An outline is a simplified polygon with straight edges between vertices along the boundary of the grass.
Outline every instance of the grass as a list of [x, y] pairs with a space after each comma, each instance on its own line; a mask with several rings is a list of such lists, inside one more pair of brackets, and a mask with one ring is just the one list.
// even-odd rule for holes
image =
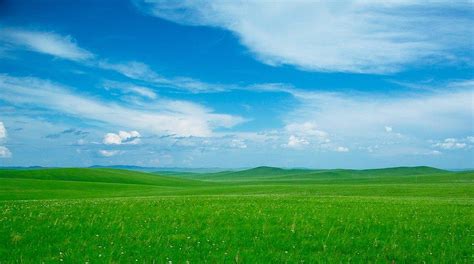
[[472, 263], [472, 249], [474, 172], [451, 172], [425, 167], [358, 171], [348, 170], [290, 170], [262, 167], [251, 170], [202, 174], [169, 172], [166, 176], [122, 170], [98, 169], [0, 170], [0, 263], [48, 263], [53, 262], [80, 263], [187, 263], [273, 263], [277, 262], [302, 263]]

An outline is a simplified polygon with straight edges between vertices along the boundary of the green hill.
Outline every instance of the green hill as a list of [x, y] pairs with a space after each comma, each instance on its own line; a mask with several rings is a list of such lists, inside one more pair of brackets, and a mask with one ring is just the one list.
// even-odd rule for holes
[[245, 182], [293, 182], [306, 183], [310, 182], [323, 183], [335, 183], [354, 182], [358, 183], [371, 182], [380, 182], [405, 183], [422, 181], [425, 182], [453, 182], [472, 181], [473, 177], [473, 172], [453, 172], [424, 166], [418, 167], [399, 167], [378, 169], [356, 170], [344, 169], [322, 170], [300, 169], [286, 169], [271, 167], [259, 167], [251, 169], [239, 171], [228, 171], [216, 173], [198, 174], [172, 174], [178, 177], [220, 182], [232, 181]]
[[93, 182], [124, 184], [137, 184], [163, 186], [181, 186], [200, 185], [200, 182], [194, 180], [168, 176], [162, 176], [143, 172], [115, 169], [79, 168], [55, 168], [51, 169], [19, 170], [0, 170], [0, 178], [29, 179], [45, 180], [66, 181]]
[[[226, 171], [215, 173], [164, 172], [160, 174], [117, 169], [93, 168], [66, 168], [19, 170], [0, 170], [0, 200], [77, 198], [181, 195], [225, 195], [248, 194], [281, 194], [348, 195], [426, 195], [445, 196], [449, 195], [464, 196], [471, 187], [474, 180], [474, 171], [454, 172], [427, 167], [402, 167], [382, 169], [362, 170], [346, 170], [342, 169], [330, 170], [289, 169], [267, 167], [258, 167], [252, 169], [237, 171]], [[438, 187], [430, 186], [434, 184], [446, 184]]]

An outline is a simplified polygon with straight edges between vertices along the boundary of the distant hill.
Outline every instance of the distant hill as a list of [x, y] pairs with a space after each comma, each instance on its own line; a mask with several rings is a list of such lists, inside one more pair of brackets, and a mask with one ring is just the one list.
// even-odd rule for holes
[[[299, 169], [288, 169], [263, 166], [250, 169], [235, 171], [227, 171], [200, 173], [195, 172], [161, 171], [148, 172], [133, 170], [102, 168], [59, 168], [7, 169], [0, 170], [0, 178], [31, 179], [112, 183], [153, 185], [158, 186], [177, 186], [200, 185], [212, 182], [223, 182], [272, 183], [296, 183], [300, 184], [313, 183], [329, 184], [336, 183], [381, 183], [440, 182], [464, 182], [473, 181], [474, 171], [467, 171], [453, 172], [425, 166], [413, 167], [399, 167], [378, 169], [358, 170], [339, 169], [325, 170]], [[125, 168], [143, 168], [131, 166], [121, 166]]]
[[19, 166], [7, 166], [5, 167], [0, 167], [0, 170], [24, 170], [39, 169], [43, 169], [46, 167], [38, 166], [25, 166], [27, 167]]
[[121, 169], [138, 171], [147, 172], [182, 172], [203, 173], [218, 172], [223, 170], [225, 169], [219, 168], [193, 168], [171, 167], [145, 167], [130, 165], [112, 165], [108, 166], [100, 165], [94, 165], [89, 167], [90, 168], [104, 168]]
[[464, 181], [467, 176], [471, 180], [473, 175], [473, 171], [453, 172], [426, 166], [412, 167], [400, 167], [376, 169], [358, 170], [339, 169], [325, 170], [297, 169], [285, 169], [273, 167], [264, 167], [266, 166], [238, 171], [226, 171], [214, 173], [197, 174], [185, 173], [181, 174], [173, 172], [172, 176], [210, 181], [227, 181], [250, 182], [262, 181], [267, 182], [298, 182], [302, 183], [309, 182], [329, 183], [344, 182], [358, 182], [362, 183], [367, 182], [409, 182], [413, 181], [438, 182], [443, 182]]
[[222, 195], [245, 194], [272, 194], [287, 193], [307, 195], [362, 195], [369, 196], [373, 195], [392, 196], [406, 195], [419, 196], [451, 196], [466, 197], [470, 194], [474, 180], [474, 171], [452, 172], [429, 167], [405, 167], [365, 170], [347, 170], [343, 169], [325, 170], [297, 169], [286, 169], [271, 167], [258, 167], [252, 169], [206, 173], [166, 171], [149, 173], [131, 170], [103, 168], [60, 168], [4, 169], [0, 170], [0, 200], [43, 199], [85, 198], [92, 197], [139, 197], [165, 195]]
[[49, 180], [71, 181], [92, 182], [117, 183], [128, 184], [138, 184], [164, 186], [197, 185], [201, 183], [191, 179], [187, 179], [165, 176], [161, 176], [143, 172], [117, 169], [93, 168], [51, 168], [49, 169], [21, 170], [0, 170], [0, 178], [30, 179]]

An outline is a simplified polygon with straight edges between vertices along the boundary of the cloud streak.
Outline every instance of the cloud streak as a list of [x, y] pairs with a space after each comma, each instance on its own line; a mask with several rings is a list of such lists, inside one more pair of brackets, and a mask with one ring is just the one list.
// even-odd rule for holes
[[382, 3], [377, 1], [280, 1], [276, 2], [258, 1], [151, 1], [136, 1], [136, 5], [142, 10], [155, 16], [185, 25], [194, 25], [218, 27], [233, 32], [258, 60], [269, 65], [292, 65], [310, 71], [352, 72], [359, 73], [389, 73], [403, 70], [408, 65], [437, 62], [448, 63], [453, 60], [464, 60], [456, 55], [470, 49], [472, 45], [472, 39], [474, 24], [472, 16], [456, 16], [456, 14], [473, 12], [474, 8], [470, 1], [427, 1], [390, 1]]
[[94, 56], [91, 52], [79, 47], [71, 36], [62, 36], [53, 32], [49, 32], [35, 31], [19, 29], [3, 29], [0, 34], [4, 42], [25, 48], [32, 51], [48, 54], [56, 57], [76, 61], [85, 61], [94, 58]]
[[166, 135], [170, 134], [180, 136], [211, 136], [215, 128], [229, 128], [245, 121], [242, 117], [216, 113], [209, 109], [200, 105], [184, 101], [170, 100], [161, 99], [156, 101], [148, 107], [134, 108], [112, 102], [106, 102], [73, 93], [68, 88], [41, 79], [26, 77], [13, 77], [6, 75], [0, 75], [0, 87], [2, 91], [0, 99], [16, 105], [26, 107], [30, 106], [39, 107], [87, 120], [98, 121], [119, 127], [128, 128], [136, 128], [156, 134]]
[[[227, 91], [232, 87], [226, 85], [206, 83], [193, 78], [180, 76], [176, 77], [166, 77], [159, 74], [152, 70], [149, 65], [137, 61], [115, 62], [102, 58], [83, 48], [79, 47], [73, 37], [52, 32], [14, 28], [8, 28], [0, 31], [0, 44], [7, 45], [9, 49], [13, 48], [26, 49], [31, 51], [54, 56], [55, 57], [78, 62], [89, 67], [93, 67], [116, 72], [130, 79], [149, 83], [150, 85], [175, 89], [186, 91], [193, 93], [207, 93]], [[153, 92], [143, 87], [136, 86], [128, 90], [145, 97], [156, 98]]]
[[301, 90], [290, 87], [280, 86], [265, 86], [256, 88], [268, 92], [279, 92], [291, 94], [299, 102], [284, 118], [288, 124], [295, 123], [310, 123], [331, 135], [357, 136], [361, 138], [372, 137], [376, 135], [392, 135], [401, 136], [401, 133], [391, 133], [395, 126], [399, 132], [412, 135], [440, 137], [458, 133], [468, 133], [472, 130], [474, 122], [473, 118], [474, 106], [472, 99], [474, 95], [474, 82], [470, 80], [447, 83], [441, 88], [432, 89], [426, 92], [420, 93], [377, 94], [371, 93], [339, 93]]

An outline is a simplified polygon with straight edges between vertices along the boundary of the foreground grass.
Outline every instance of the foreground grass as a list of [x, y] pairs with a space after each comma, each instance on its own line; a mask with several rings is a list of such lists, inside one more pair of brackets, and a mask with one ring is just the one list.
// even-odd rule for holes
[[432, 184], [429, 180], [416, 181], [404, 174], [400, 180], [391, 172], [379, 179], [373, 175], [363, 175], [359, 182], [353, 176], [341, 175], [348, 180], [323, 180], [281, 173], [275, 178], [292, 177], [291, 181], [277, 179], [201, 181], [171, 178], [130, 173], [130, 180], [124, 172], [108, 174], [106, 170], [99, 180], [89, 181], [90, 175], [73, 174], [71, 182], [63, 171], [48, 171], [47, 178], [38, 173], [21, 172], [22, 177], [0, 174], [0, 217], [0, 263], [112, 263], [221, 263], [399, 263], [472, 263], [473, 198], [474, 190], [472, 173], [461, 173], [451, 178], [450, 172], [422, 172], [417, 176], [436, 177]]
[[161, 263], [172, 261], [176, 263], [195, 262], [223, 263], [228, 262], [258, 263], [279, 262], [305, 263], [324, 262], [394, 262], [401, 263], [427, 262], [470, 263], [471, 257], [472, 208], [470, 203], [462, 201], [416, 198], [412, 199], [324, 197], [252, 196], [129, 198], [84, 200], [5, 202], [1, 204], [0, 223], [1, 250], [0, 257], [2, 261], [20, 260], [26, 263], [54, 262], [63, 260], [67, 262], [120, 262]]

